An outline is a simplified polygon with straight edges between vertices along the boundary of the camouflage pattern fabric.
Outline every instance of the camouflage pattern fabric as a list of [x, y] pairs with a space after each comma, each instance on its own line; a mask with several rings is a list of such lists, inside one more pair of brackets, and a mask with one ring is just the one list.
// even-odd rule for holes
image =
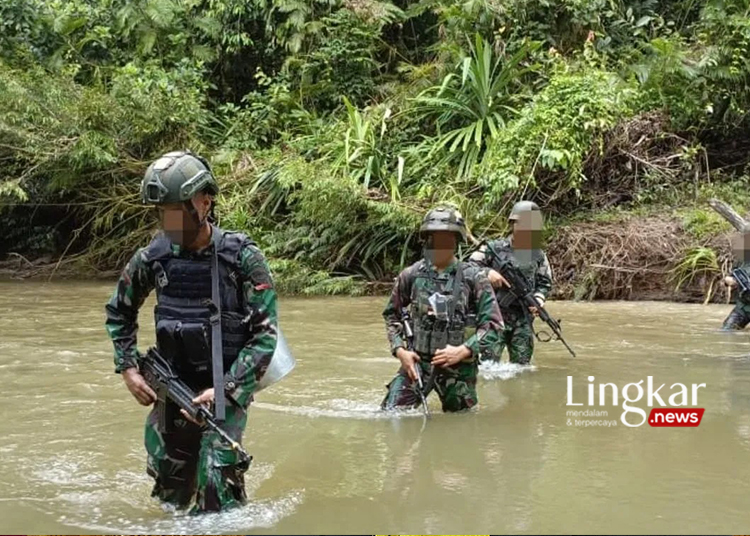
[[[500, 309], [505, 323], [505, 327], [499, 338], [498, 343], [482, 353], [482, 359], [489, 359], [495, 361], [501, 361], [503, 348], [508, 348], [509, 362], [521, 364], [529, 364], [533, 356], [534, 342], [533, 329], [529, 315], [524, 312], [520, 303], [516, 302]], [[501, 257], [508, 256], [513, 258], [529, 281], [533, 284], [534, 295], [545, 300], [551, 291], [553, 276], [551, 267], [545, 252], [541, 250], [521, 251], [524, 255], [514, 253], [512, 235], [506, 238], [493, 241], [490, 245]], [[487, 250], [485, 245], [473, 254], [469, 260], [477, 266], [487, 269], [492, 269], [497, 261]], [[497, 295], [500, 301], [502, 291], [498, 290]]]
[[744, 329], [750, 322], [750, 304], [746, 303], [738, 298], [736, 305], [724, 321], [722, 327], [724, 331], [740, 330]]
[[[146, 446], [149, 457], [149, 472], [157, 481], [153, 495], [174, 504], [187, 505], [197, 488], [197, 509], [212, 510], [241, 503], [244, 499], [242, 472], [237, 469], [235, 455], [212, 433], [201, 433], [193, 424], [187, 424], [179, 431], [164, 433], [155, 428], [157, 413], [151, 412], [146, 427]], [[242, 282], [243, 308], [250, 321], [250, 337], [225, 375], [225, 385], [235, 385], [227, 394], [236, 404], [227, 404], [226, 426], [238, 441], [244, 429], [246, 416], [240, 408], [247, 408], [251, 402], [258, 383], [270, 364], [277, 342], [277, 296], [266, 260], [257, 247], [247, 244], [240, 249], [239, 262]], [[123, 271], [113, 294], [106, 307], [106, 327], [114, 346], [115, 371], [119, 373], [128, 368], [138, 366], [139, 353], [137, 349], [138, 311], [156, 284], [154, 273], [149, 267], [142, 247], [131, 259]], [[173, 255], [199, 258], [212, 255], [213, 245], [196, 254], [173, 245]]]
[[[148, 417], [145, 428], [145, 445], [147, 453], [147, 473], [156, 480], [151, 495], [180, 508], [187, 508], [195, 500], [191, 513], [218, 511], [239, 506], [246, 502], [244, 483], [244, 474], [248, 467], [247, 462], [241, 463], [238, 455], [213, 432], [188, 421], [179, 413], [179, 409], [168, 401], [166, 408], [166, 430], [160, 429], [159, 414], [162, 409], [162, 403], [157, 401]], [[222, 427], [233, 440], [240, 442], [246, 424], [247, 414], [243, 408], [231, 404], [227, 406], [226, 419]]]
[[[236, 387], [229, 395], [244, 407], [251, 399], [257, 383], [266, 371], [275, 350], [277, 337], [277, 296], [265, 257], [255, 245], [245, 245], [240, 252], [240, 260], [245, 312], [250, 319], [251, 336], [225, 376], [225, 383], [232, 382]], [[138, 353], [137, 349], [138, 311], [149, 294], [155, 287], [155, 275], [148, 265], [142, 247], [131, 259], [123, 271], [112, 296], [106, 307], [106, 327], [114, 346], [115, 371], [118, 372], [137, 365]], [[212, 245], [198, 253], [193, 253], [173, 245], [173, 254], [190, 257], [212, 256]]]
[[[735, 288], [736, 296], [735, 306], [723, 323], [722, 328], [725, 331], [740, 330], [744, 329], [750, 322], [750, 295], [741, 295], [739, 288]], [[750, 263], [735, 262], [733, 268], [742, 267], [746, 272], [750, 273]]]
[[534, 335], [532, 330], [532, 326], [527, 319], [522, 316], [505, 322], [505, 326], [500, 335], [498, 343], [493, 347], [486, 350], [482, 355], [482, 359], [491, 360], [496, 362], [500, 362], [503, 350], [507, 347], [510, 362], [524, 365], [529, 364], [533, 355], [534, 343]]
[[[476, 388], [478, 367], [476, 360], [462, 362], [455, 366], [444, 369], [439, 367], [435, 368], [435, 379], [430, 383], [431, 366], [425, 361], [421, 361], [419, 365], [424, 383], [430, 386], [425, 396], [434, 388], [440, 398], [443, 412], [456, 412], [470, 409], [478, 403], [478, 398]], [[387, 386], [388, 391], [381, 407], [412, 408], [417, 407], [422, 403], [417, 391], [419, 385], [409, 378], [404, 370], [400, 369], [394, 379]]]
[[[398, 349], [407, 345], [401, 320], [401, 309], [411, 305], [419, 293], [445, 292], [452, 284], [459, 269], [463, 270], [464, 291], [460, 294], [463, 301], [457, 309], [465, 313], [476, 315], [476, 332], [465, 338], [463, 344], [471, 350], [473, 359], [465, 361], [444, 370], [439, 368], [434, 380], [435, 389], [443, 404], [443, 411], [458, 411], [472, 407], [477, 403], [476, 385], [477, 359], [483, 349], [492, 347], [497, 343], [499, 330], [503, 327], [503, 320], [490, 284], [483, 272], [475, 267], [456, 261], [439, 274], [424, 260], [416, 263], [399, 274], [383, 314], [392, 354], [395, 356]], [[415, 407], [420, 401], [412, 383], [402, 368], [388, 386], [388, 392], [382, 406]], [[429, 376], [431, 356], [421, 355], [421, 364], [425, 381]], [[412, 308], [411, 314], [413, 323], [417, 324], [427, 312]]]

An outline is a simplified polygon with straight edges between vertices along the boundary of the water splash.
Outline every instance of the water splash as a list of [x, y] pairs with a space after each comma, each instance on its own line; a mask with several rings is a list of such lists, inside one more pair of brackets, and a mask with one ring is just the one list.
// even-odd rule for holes
[[[303, 501], [304, 492], [300, 490], [288, 494], [280, 498], [250, 502], [246, 505], [226, 512], [205, 514], [195, 516], [183, 511], [175, 512], [165, 511], [162, 518], [146, 517], [122, 517], [112, 520], [101, 519], [101, 515], [94, 510], [87, 521], [75, 521], [63, 515], [59, 520], [67, 525], [89, 530], [105, 533], [130, 534], [230, 534], [245, 533], [249, 530], [271, 528], [284, 518], [292, 514]], [[160, 508], [156, 504], [151, 508]]]
[[394, 357], [390, 356], [384, 357], [360, 357], [343, 356], [338, 359], [344, 361], [348, 361], [355, 362], [361, 364], [394, 364], [398, 365], [398, 361]]
[[536, 366], [532, 365], [523, 365], [505, 362], [482, 361], [479, 366], [479, 376], [485, 380], [497, 380], [495, 379], [506, 380], [513, 379], [521, 374], [538, 370]]
[[317, 418], [321, 417], [366, 420], [384, 420], [396, 418], [422, 416], [422, 412], [420, 408], [407, 410], [382, 411], [379, 404], [367, 403], [345, 399], [333, 399], [325, 402], [328, 407], [298, 406], [286, 406], [268, 403], [256, 403], [255, 407], [269, 410], [291, 414]]
[[[55, 495], [43, 500], [45, 513], [56, 515], [59, 522], [68, 526], [104, 533], [140, 534], [219, 533], [243, 533], [251, 529], [272, 527], [285, 517], [290, 516], [303, 501], [305, 490], [293, 490], [279, 497], [251, 501], [243, 507], [220, 513], [194, 516], [182, 511], [165, 508], [155, 499], [150, 498], [151, 478], [141, 471], [120, 470], [112, 475], [103, 470], [96, 456], [79, 454], [64, 453], [54, 457], [30, 473], [41, 491], [53, 491]], [[274, 467], [268, 464], [256, 464], [251, 470], [252, 478], [248, 479], [247, 490], [251, 497], [273, 473]]]

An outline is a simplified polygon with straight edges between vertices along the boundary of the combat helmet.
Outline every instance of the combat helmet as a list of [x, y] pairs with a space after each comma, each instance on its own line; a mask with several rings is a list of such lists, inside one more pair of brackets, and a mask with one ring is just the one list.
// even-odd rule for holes
[[441, 206], [430, 210], [425, 216], [419, 230], [421, 237], [426, 233], [438, 231], [452, 231], [460, 235], [462, 241], [466, 241], [466, 226], [463, 218], [459, 211], [453, 208]]
[[205, 159], [188, 151], [173, 151], [165, 154], [150, 165], [145, 174], [141, 184], [141, 199], [144, 204], [161, 204], [182, 203], [188, 201], [196, 194], [202, 191], [215, 195], [219, 193], [219, 188], [208, 163]]
[[539, 206], [535, 202], [531, 201], [522, 200], [514, 204], [508, 218], [509, 221], [515, 221], [519, 219], [521, 213], [533, 211], [540, 211]]

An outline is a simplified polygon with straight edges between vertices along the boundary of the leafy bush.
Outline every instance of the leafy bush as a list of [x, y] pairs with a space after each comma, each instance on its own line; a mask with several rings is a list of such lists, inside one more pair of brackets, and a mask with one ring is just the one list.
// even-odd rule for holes
[[[712, 194], [742, 206], [748, 173], [747, 112], [750, 105], [750, 8], [746, 1], [625, 0], [209, 0], [7, 0], [0, 5], [0, 219], [14, 229], [4, 237], [3, 250], [83, 254], [87, 267], [112, 269], [149, 233], [153, 223], [138, 199], [138, 184], [148, 163], [162, 152], [186, 147], [210, 157], [222, 187], [217, 213], [222, 225], [249, 232], [273, 260], [292, 292], [361, 292], [363, 279], [386, 280], [421, 254], [416, 234], [422, 214], [436, 202], [452, 202], [463, 212], [474, 236], [504, 232], [504, 213], [520, 197], [535, 198], [556, 222], [591, 219], [590, 207], [604, 207], [606, 214], [647, 213], [666, 207], [676, 210], [697, 248], [724, 228], [698, 207]], [[709, 265], [688, 263], [676, 279]], [[602, 289], [603, 279], [587, 282]], [[690, 258], [707, 260], [705, 251]]]
[[[583, 163], [590, 151], [601, 151], [604, 133], [631, 112], [636, 95], [632, 86], [611, 73], [591, 66], [579, 67], [562, 65], [552, 77], [548, 86], [535, 96], [532, 102], [521, 110], [518, 117], [494, 140], [481, 164], [480, 183], [487, 188], [486, 197], [491, 203], [498, 204], [506, 192], [518, 188], [528, 191], [529, 187], [544, 188], [548, 191], [578, 189], [586, 178], [582, 173]], [[557, 182], [550, 184], [540, 182], [556, 178]]]

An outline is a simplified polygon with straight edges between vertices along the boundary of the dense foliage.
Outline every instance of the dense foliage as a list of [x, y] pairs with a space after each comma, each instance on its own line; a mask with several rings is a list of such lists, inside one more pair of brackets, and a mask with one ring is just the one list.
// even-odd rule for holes
[[[425, 209], [437, 202], [452, 202], [465, 213], [473, 238], [504, 231], [503, 210], [520, 197], [536, 199], [556, 223], [591, 217], [593, 212], [665, 212], [681, 217], [716, 192], [732, 196], [746, 187], [750, 98], [750, 2], [744, 0], [691, 1], [547, 0], [7, 0], [0, 5], [0, 181], [0, 253], [72, 255], [96, 271], [116, 268], [144, 241], [153, 221], [137, 199], [137, 185], [148, 162], [167, 149], [190, 148], [211, 158], [223, 186], [218, 212], [223, 226], [247, 231], [263, 246], [290, 292], [358, 292], [362, 281], [385, 281], [420, 252], [415, 230]], [[697, 233], [685, 256], [705, 246], [710, 234]]]

